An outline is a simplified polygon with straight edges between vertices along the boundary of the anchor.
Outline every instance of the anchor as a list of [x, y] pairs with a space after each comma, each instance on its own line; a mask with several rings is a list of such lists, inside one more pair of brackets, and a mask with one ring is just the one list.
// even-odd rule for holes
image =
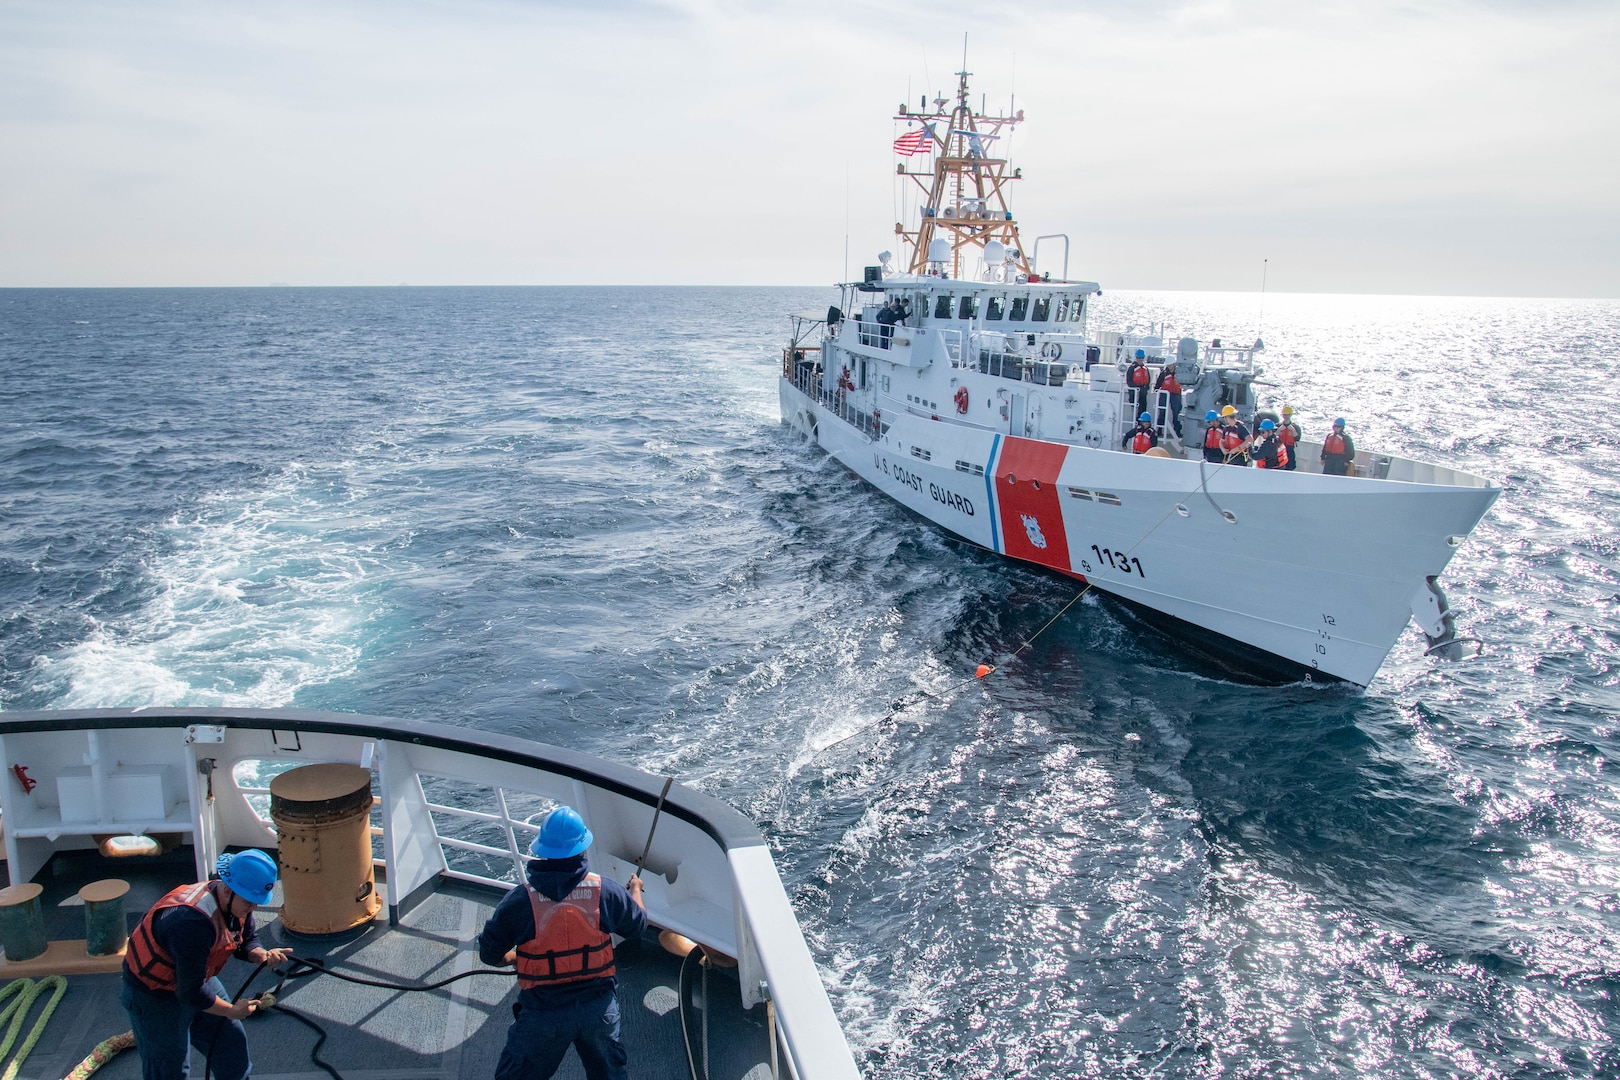
[[1423, 587], [1412, 597], [1411, 606], [1414, 619], [1428, 642], [1425, 655], [1453, 661], [1463, 659], [1465, 645], [1472, 643], [1475, 647], [1472, 655], [1477, 656], [1482, 652], [1484, 642], [1481, 638], [1458, 635], [1455, 619], [1445, 593], [1438, 584], [1436, 576], [1427, 576]]

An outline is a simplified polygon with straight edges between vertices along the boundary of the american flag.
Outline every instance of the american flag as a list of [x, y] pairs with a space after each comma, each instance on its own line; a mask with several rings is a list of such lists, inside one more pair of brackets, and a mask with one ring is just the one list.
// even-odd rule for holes
[[894, 149], [896, 153], [907, 156], [928, 152], [932, 147], [932, 138], [926, 126], [915, 129], [909, 130], [894, 141]]

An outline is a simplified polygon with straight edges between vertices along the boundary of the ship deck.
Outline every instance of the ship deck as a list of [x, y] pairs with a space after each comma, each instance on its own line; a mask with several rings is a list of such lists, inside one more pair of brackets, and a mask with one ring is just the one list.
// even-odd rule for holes
[[[313, 1020], [328, 1033], [319, 1055], [345, 1080], [433, 1080], [493, 1075], [517, 994], [511, 976], [476, 975], [426, 993], [366, 987], [319, 974], [290, 980], [279, 1000]], [[687, 1002], [681, 1008], [681, 960], [661, 949], [651, 928], [642, 940], [625, 942], [617, 951], [622, 1028], [632, 1075], [674, 1078], [690, 1076], [682, 1013], [698, 1070], [712, 1077], [763, 1080], [772, 1074], [765, 1007], [743, 1010], [734, 971], [687, 964]], [[480, 967], [474, 939], [500, 896], [493, 889], [441, 880], [437, 888], [392, 927], [380, 918], [365, 930], [320, 939], [285, 932], [273, 906], [257, 916], [261, 940], [358, 977], [397, 982], [431, 982]], [[150, 905], [172, 887], [192, 880], [192, 851], [184, 846], [164, 856], [110, 860], [93, 851], [58, 853], [34, 879], [41, 887], [46, 936], [53, 940], [82, 939], [86, 930], [76, 891], [91, 881], [115, 876], [130, 883], [125, 912], [132, 929]], [[63, 1076], [105, 1039], [130, 1029], [119, 1000], [120, 974], [69, 975], [67, 992], [23, 1068], [26, 1076]], [[318, 1033], [279, 1009], [245, 1021], [257, 1080], [315, 1080], [330, 1075], [310, 1058]], [[133, 1080], [140, 1076], [139, 1058], [129, 1049], [96, 1072], [97, 1080]], [[233, 995], [254, 973], [254, 966], [234, 959], [220, 977]], [[276, 976], [263, 970], [246, 992], [255, 995], [274, 986]], [[583, 1077], [577, 1054], [569, 1053], [557, 1076]], [[204, 1076], [204, 1056], [193, 1051], [192, 1075]], [[31, 1010], [37, 1016], [44, 994]], [[704, 979], [712, 991], [705, 1002]]]

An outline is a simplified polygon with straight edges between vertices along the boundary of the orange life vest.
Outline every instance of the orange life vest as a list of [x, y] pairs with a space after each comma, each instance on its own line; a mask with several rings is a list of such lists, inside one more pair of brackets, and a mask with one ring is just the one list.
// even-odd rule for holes
[[1206, 429], [1204, 445], [1205, 449], [1221, 449], [1222, 441], [1221, 428], [1216, 424], [1210, 424]]
[[1324, 440], [1322, 449], [1325, 454], [1344, 454], [1346, 449], [1344, 437], [1336, 431], [1327, 436]]
[[[1286, 446], [1282, 445], [1279, 441], [1276, 445], [1276, 469], [1285, 469], [1289, 460], [1289, 452]], [[1268, 468], [1265, 455], [1263, 453], [1255, 458], [1255, 465], [1260, 468]]]
[[1241, 430], [1235, 424], [1229, 427], [1224, 425], [1218, 429], [1220, 437], [1220, 448], [1229, 455], [1238, 452], [1246, 439]]
[[1131, 384], [1135, 386], [1148, 386], [1150, 379], [1147, 368], [1139, 363], [1132, 366], [1129, 372]]
[[1174, 375], [1166, 374], [1161, 377], [1160, 388], [1168, 393], [1175, 394], [1179, 394], [1183, 392], [1183, 388]]
[[153, 923], [161, 911], [176, 907], [189, 907], [209, 917], [214, 924], [215, 938], [205, 965], [207, 977], [212, 978], [222, 971], [230, 957], [242, 944], [241, 928], [233, 930], [228, 924], [213, 882], [202, 882], [174, 889], [157, 902], [130, 936], [124, 966], [142, 985], [153, 991], [177, 992], [177, 972], [174, 958], [156, 942]]
[[1153, 447], [1154, 443], [1152, 435], [1144, 431], [1138, 431], [1135, 435], [1131, 442], [1131, 446], [1133, 453], [1142, 454]]
[[534, 916], [535, 936], [515, 949], [515, 965], [520, 987], [528, 989], [544, 985], [555, 985], [614, 976], [616, 971], [611, 937], [600, 929], [600, 906], [601, 880], [597, 874], [589, 874], [561, 902], [542, 897], [533, 887], [525, 886]]
[[1298, 436], [1297, 427], [1291, 423], [1287, 423], [1278, 429], [1279, 439], [1284, 447], [1291, 447], [1296, 443]]

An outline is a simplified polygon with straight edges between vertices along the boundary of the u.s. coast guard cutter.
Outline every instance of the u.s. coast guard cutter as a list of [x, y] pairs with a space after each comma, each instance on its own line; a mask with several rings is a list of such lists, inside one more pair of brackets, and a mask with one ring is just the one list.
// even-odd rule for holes
[[[916, 227], [895, 226], [911, 257], [906, 271], [869, 267], [864, 282], [841, 285], [842, 301], [823, 318], [797, 316], [784, 357], [779, 393], [782, 418], [857, 474], [914, 512], [987, 549], [1080, 578], [1186, 636], [1212, 646], [1239, 672], [1264, 678], [1326, 676], [1366, 685], [1413, 617], [1435, 652], [1456, 653], [1462, 645], [1437, 578], [1500, 493], [1483, 477], [1427, 463], [1362, 450], [1347, 476], [1321, 474], [1319, 443], [1299, 442], [1293, 472], [1205, 462], [1202, 451], [1206, 410], [1231, 406], [1252, 426], [1267, 415], [1256, 411], [1254, 347], [1087, 330], [1087, 315], [1097, 284], [1036, 273], [1007, 202], [1008, 186], [1022, 175], [995, 153], [998, 141], [1023, 115], [993, 116], [970, 107], [965, 70], [953, 105], [942, 96], [915, 114], [902, 104], [897, 119], [910, 126], [895, 149], [932, 155], [932, 170], [899, 169], [923, 194]], [[1167, 394], [1127, 385], [1124, 370], [1141, 349], [1151, 376], [1173, 361], [1184, 393], [1181, 440], [1175, 437]], [[1121, 446], [1145, 399], [1162, 446], [1144, 455]]]

